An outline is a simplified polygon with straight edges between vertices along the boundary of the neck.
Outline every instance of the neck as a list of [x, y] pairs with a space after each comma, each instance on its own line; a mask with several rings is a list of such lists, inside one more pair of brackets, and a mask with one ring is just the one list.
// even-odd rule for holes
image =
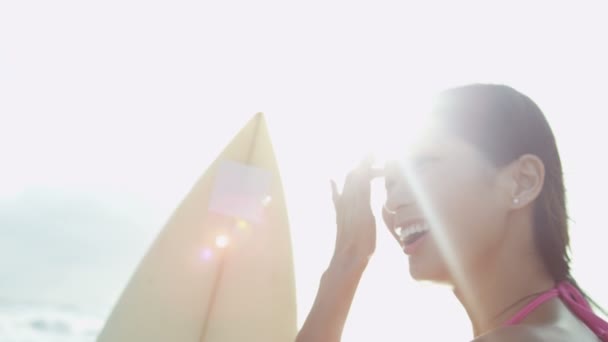
[[[492, 256], [485, 259], [484, 265], [476, 265], [473, 271], [467, 271], [466, 283], [456, 284], [454, 292], [466, 311], [472, 323], [474, 335], [479, 336], [500, 327], [505, 321], [533, 299], [535, 294], [548, 290], [554, 286], [554, 281], [547, 271], [540, 258], [535, 251], [530, 227], [523, 227], [528, 229], [522, 229], [521, 225], [517, 227], [507, 227], [507, 232], [515, 232], [517, 233], [506, 234], [504, 243], [497, 249], [492, 252]], [[528, 232], [528, 243], [522, 244], [521, 232]]]

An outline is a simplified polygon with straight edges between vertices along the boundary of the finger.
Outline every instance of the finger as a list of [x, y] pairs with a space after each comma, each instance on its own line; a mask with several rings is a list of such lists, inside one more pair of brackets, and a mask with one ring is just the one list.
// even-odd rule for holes
[[358, 190], [356, 195], [354, 199], [354, 210], [360, 213], [371, 214], [372, 211], [371, 206], [371, 184], [370, 179], [367, 177], [359, 180]]
[[353, 226], [366, 225], [370, 224], [369, 219], [373, 217], [370, 200], [371, 194], [370, 169], [364, 170], [359, 170], [352, 171], [347, 178], [347, 182], [344, 187], [342, 202], [344, 206], [344, 223], [348, 226]]
[[332, 195], [332, 199], [334, 206], [335, 216], [338, 233], [342, 224], [342, 210], [340, 210], [340, 198], [341, 196], [338, 190], [337, 185], [333, 179], [330, 180]]
[[369, 154], [362, 160], [356, 170], [365, 174], [366, 176], [369, 175], [369, 179], [373, 179], [375, 178], [384, 176], [384, 168], [372, 167], [375, 162], [375, 158], [373, 154]]
[[370, 175], [371, 179], [373, 179], [383, 177], [385, 176], [385, 172], [384, 168], [371, 168], [370, 171]]
[[348, 203], [352, 206], [357, 198], [363, 196], [363, 200], [368, 200], [371, 194], [371, 179], [376, 176], [383, 173], [377, 169], [372, 169], [371, 167], [365, 168], [360, 167], [350, 172], [347, 177], [345, 183], [342, 193], [342, 203]]
[[369, 202], [371, 197], [371, 181], [377, 178], [383, 177], [385, 173], [383, 168], [375, 168], [369, 167], [365, 172], [362, 181], [364, 182], [361, 187], [362, 193], [361, 191], [362, 196], [366, 199], [366, 202]]
[[343, 214], [343, 219], [342, 223], [346, 226], [359, 224], [354, 220], [359, 220], [363, 217], [369, 218], [370, 214], [373, 217], [371, 205], [371, 179], [376, 176], [384, 174], [382, 169], [373, 169], [371, 166], [373, 159], [368, 159], [361, 162], [360, 166], [349, 173], [346, 179], [340, 200]]
[[371, 197], [371, 184], [369, 179], [361, 179], [357, 193], [357, 200], [361, 204], [360, 208], [364, 208], [363, 207], [367, 208], [369, 206], [371, 209], [371, 203], [370, 205]]
[[352, 226], [355, 213], [355, 205], [354, 201], [356, 200], [358, 189], [359, 176], [358, 172], [355, 170], [350, 172], [346, 178], [340, 200], [341, 214], [342, 221], [341, 222], [343, 227], [348, 227]]
[[349, 197], [351, 192], [356, 188], [355, 183], [356, 185], [356, 178], [358, 177], [359, 169], [354, 169], [348, 173], [344, 181], [341, 194], [340, 194], [342, 198]]
[[330, 180], [332, 193], [332, 198], [334, 205], [336, 208], [337, 210], [337, 205], [340, 195], [336, 184], [334, 180], [332, 180], [334, 179]]
[[362, 204], [368, 204], [370, 200], [371, 194], [371, 181], [373, 178], [374, 174], [373, 170], [371, 166], [367, 168], [359, 171], [357, 179], [357, 194], [358, 198], [366, 203]]

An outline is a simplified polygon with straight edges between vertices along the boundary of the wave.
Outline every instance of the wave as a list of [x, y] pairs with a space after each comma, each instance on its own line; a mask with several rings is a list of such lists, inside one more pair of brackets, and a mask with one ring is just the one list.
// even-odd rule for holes
[[1, 303], [0, 308], [0, 342], [94, 342], [103, 325], [103, 320], [97, 317], [80, 312], [74, 309], [46, 305], [26, 304], [13, 304]]

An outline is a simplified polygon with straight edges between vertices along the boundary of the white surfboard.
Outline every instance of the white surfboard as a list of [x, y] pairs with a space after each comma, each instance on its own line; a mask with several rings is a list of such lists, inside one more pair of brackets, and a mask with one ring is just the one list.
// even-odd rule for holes
[[235, 137], [208, 169], [174, 213], [141, 262], [121, 296], [98, 338], [98, 342], [288, 342], [293, 341], [296, 335], [296, 298], [291, 244], [286, 207], [279, 173], [264, 117], [260, 112]]

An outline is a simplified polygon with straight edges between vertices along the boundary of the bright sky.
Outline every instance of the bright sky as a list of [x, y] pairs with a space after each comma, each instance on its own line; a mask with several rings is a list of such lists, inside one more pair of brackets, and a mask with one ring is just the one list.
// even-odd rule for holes
[[[284, 1], [224, 1], [220, 2], [114, 0], [99, 2], [65, 1], [5, 1], [0, 4], [0, 288], [4, 300], [67, 304], [105, 317], [137, 262], [176, 205], [236, 131], [258, 110], [266, 113], [282, 173], [292, 223], [300, 324], [311, 306], [321, 274], [332, 253], [334, 231], [329, 178], [339, 179], [368, 151], [383, 152], [383, 146], [397, 147], [407, 139], [407, 130], [416, 119], [420, 107], [436, 90], [473, 81], [510, 84], [533, 98], [545, 112], [555, 132], [565, 168], [571, 218], [575, 276], [587, 291], [608, 307], [608, 282], [600, 270], [606, 257], [604, 202], [608, 186], [608, 163], [602, 149], [608, 142], [603, 125], [608, 108], [604, 92], [608, 71], [605, 35], [608, 30], [603, 2], [576, 2], [576, 7], [552, 1], [467, 2], [309, 1], [291, 4]], [[344, 341], [402, 341], [413, 335], [426, 340], [466, 340], [471, 337], [467, 319], [448, 290], [411, 282], [406, 261], [384, 230], [380, 230], [378, 251], [360, 287], [345, 332]], [[373, 207], [379, 212], [383, 194], [379, 183]]]

